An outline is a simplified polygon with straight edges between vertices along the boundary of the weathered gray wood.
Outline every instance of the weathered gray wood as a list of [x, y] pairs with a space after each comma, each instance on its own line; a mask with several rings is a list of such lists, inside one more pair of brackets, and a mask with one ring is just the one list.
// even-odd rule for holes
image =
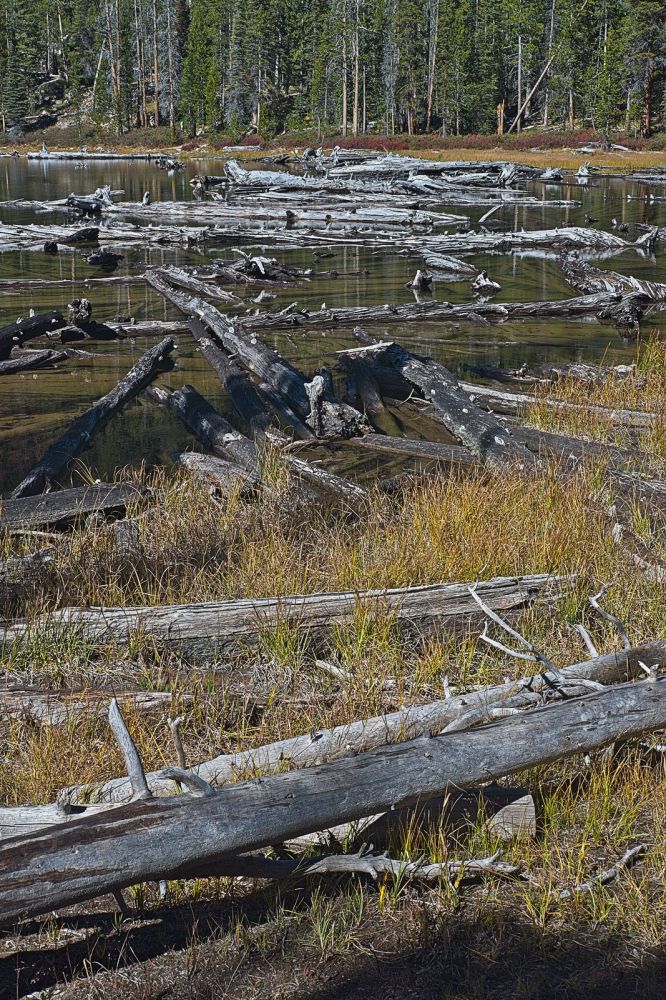
[[237, 493], [243, 496], [248, 496], [255, 492], [260, 483], [259, 477], [250, 470], [216, 456], [209, 456], [194, 452], [187, 452], [175, 455], [174, 460], [179, 465], [193, 474], [196, 479], [205, 483], [214, 489], [217, 494], [227, 497]]
[[0, 375], [10, 375], [30, 370], [41, 369], [54, 366], [58, 363], [67, 360], [68, 356], [64, 351], [48, 350], [40, 351], [32, 351], [20, 356], [16, 356], [5, 361], [0, 361]]
[[[22, 719], [46, 726], [60, 726], [81, 717], [90, 718], [107, 717], [110, 692], [98, 689], [93, 691], [44, 691], [36, 689], [16, 687], [12, 688], [0, 688], [0, 720]], [[167, 710], [173, 695], [168, 691], [125, 690], [112, 692], [122, 706], [130, 711], [144, 713]], [[4, 821], [7, 817], [0, 808], [0, 831], [5, 826]], [[7, 836], [7, 832], [1, 832], [1, 836]]]
[[564, 278], [571, 287], [580, 292], [587, 293], [607, 292], [623, 294], [638, 294], [648, 301], [659, 302], [666, 302], [666, 284], [624, 275], [617, 272], [598, 269], [588, 262], [570, 254], [560, 258], [559, 262]]
[[41, 493], [52, 483], [58, 481], [74, 458], [89, 445], [92, 439], [124, 405], [141, 392], [163, 370], [165, 360], [176, 347], [172, 338], [165, 338], [162, 342], [146, 352], [112, 390], [98, 400], [71, 424], [69, 428], [50, 447], [21, 483], [10, 494], [13, 499]]
[[[240, 466], [261, 480], [264, 452], [269, 439], [261, 433], [257, 442], [251, 440], [233, 427], [191, 386], [186, 386], [171, 394], [156, 386], [148, 391], [149, 397], [163, 404], [189, 428], [203, 445], [219, 457]], [[302, 499], [317, 503], [321, 501], [320, 493], [347, 501], [359, 501], [365, 499], [366, 491], [352, 482], [287, 453], [277, 456], [293, 471], [295, 489]], [[285, 441], [276, 433], [276, 442], [280, 447]], [[312, 491], [309, 486], [314, 486], [319, 492]]]
[[203, 870], [221, 860], [335, 824], [406, 805], [454, 789], [509, 775], [666, 726], [666, 678], [634, 682], [518, 715], [476, 729], [388, 746], [330, 764], [239, 784], [208, 794], [155, 798], [134, 802], [94, 816], [4, 841], [0, 846], [0, 923], [7, 924], [144, 881], [179, 877], [183, 871]]
[[64, 326], [67, 322], [61, 312], [56, 309], [49, 312], [24, 318], [0, 329], [0, 360], [10, 359], [11, 352], [14, 347], [19, 347], [28, 341], [44, 335]]
[[[484, 706], [511, 703], [516, 706], [530, 705], [530, 695], [551, 691], [541, 674], [489, 687], [422, 705], [413, 705], [394, 712], [321, 731], [278, 741], [264, 746], [217, 757], [197, 765], [192, 769], [196, 775], [214, 786], [221, 786], [245, 775], [271, 773], [288, 765], [300, 768], [332, 761], [351, 753], [360, 753], [394, 742], [441, 731], [448, 725]], [[620, 682], [642, 675], [641, 663], [666, 667], [666, 640], [604, 655], [565, 667], [561, 673], [569, 684], [582, 679], [604, 684]], [[64, 800], [78, 803], [95, 802], [127, 802], [131, 797], [131, 788], [126, 776], [94, 784], [74, 786], [62, 792]], [[170, 794], [172, 783], [160, 777], [160, 771], [146, 775], [154, 794]]]
[[39, 589], [40, 585], [46, 580], [49, 574], [49, 567], [53, 562], [53, 553], [51, 549], [44, 549], [28, 555], [11, 557], [0, 561], [0, 616], [6, 606], [12, 607], [22, 602], [32, 592]]
[[[458, 583], [354, 592], [332, 593], [149, 607], [102, 608], [94, 609], [66, 608], [50, 613], [47, 619], [50, 627], [70, 625], [81, 629], [81, 634], [93, 642], [126, 641], [138, 629], [158, 643], [183, 645], [192, 650], [219, 650], [254, 640], [264, 631], [279, 622], [297, 624], [304, 634], [353, 621], [360, 609], [379, 614], [390, 613], [398, 621], [426, 630], [455, 623], [464, 624], [479, 619], [479, 608], [469, 594], [467, 584]], [[518, 577], [498, 577], [479, 584], [478, 590], [484, 601], [497, 611], [521, 608], [535, 600], [550, 601], [569, 590], [570, 578], [537, 574]], [[39, 624], [39, 619], [35, 622], [10, 625], [0, 635], [7, 645], [18, 642]]]
[[110, 514], [123, 514], [129, 504], [146, 495], [146, 489], [134, 483], [95, 484], [34, 496], [0, 500], [0, 529], [9, 530], [50, 528], [70, 524], [81, 518], [93, 513]]
[[430, 403], [433, 414], [443, 423], [456, 439], [483, 463], [495, 468], [504, 468], [512, 463], [526, 469], [536, 469], [537, 461], [531, 452], [512, 437], [510, 432], [492, 416], [481, 410], [463, 390], [454, 375], [443, 366], [433, 360], [423, 361], [419, 360], [398, 345], [392, 344], [385, 347], [376, 349], [378, 358], [382, 363], [391, 365], [411, 384], [417, 386]]
[[234, 362], [229, 357], [219, 345], [219, 342], [213, 340], [201, 320], [194, 318], [189, 321], [188, 325], [203, 354], [214, 369], [225, 389], [229, 394], [236, 410], [250, 430], [253, 437], [261, 437], [273, 422], [270, 415], [256, 389], [246, 373]]
[[632, 410], [558, 400], [547, 396], [536, 397], [527, 393], [512, 393], [483, 385], [460, 382], [461, 388], [477, 402], [486, 406], [494, 412], [514, 416], [524, 416], [527, 407], [538, 404], [554, 410], [584, 412], [607, 419], [609, 423], [614, 423], [625, 427], [650, 428], [663, 419], [659, 414], [637, 410]]
[[[198, 317], [213, 333], [228, 352], [236, 357], [255, 374], [282, 395], [302, 420], [309, 424], [310, 403], [306, 389], [307, 378], [275, 352], [256, 340], [237, 332], [233, 324], [214, 307], [200, 299], [174, 289], [159, 271], [148, 273], [148, 282], [178, 308], [191, 317]], [[327, 391], [322, 401], [325, 435], [336, 437], [348, 437], [367, 429], [367, 422], [362, 414], [340, 401]]]
[[204, 295], [209, 298], [214, 298], [233, 305], [241, 305], [243, 300], [237, 296], [209, 282], [203, 281], [181, 268], [173, 266], [165, 266], [160, 269], [162, 273], [171, 283], [182, 287], [198, 296]]
[[347, 447], [373, 451], [381, 454], [398, 455], [446, 464], [473, 468], [478, 466], [478, 461], [467, 448], [457, 445], [379, 434], [368, 434], [339, 443]]

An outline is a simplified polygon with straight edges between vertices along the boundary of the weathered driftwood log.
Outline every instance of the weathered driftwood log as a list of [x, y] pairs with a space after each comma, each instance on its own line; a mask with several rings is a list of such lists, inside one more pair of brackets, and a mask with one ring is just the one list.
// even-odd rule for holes
[[[256, 340], [237, 332], [233, 325], [214, 307], [199, 298], [192, 297], [173, 288], [159, 271], [148, 274], [148, 282], [178, 308], [191, 317], [198, 317], [219, 339], [224, 348], [235, 356], [255, 374], [281, 394], [302, 420], [311, 426], [311, 406], [306, 387], [306, 377], [277, 354]], [[349, 437], [368, 429], [367, 421], [361, 414], [326, 391], [320, 399], [320, 408], [314, 421], [327, 437]]]
[[[90, 718], [102, 718], [108, 714], [109, 692], [102, 690], [87, 690], [47, 691], [24, 687], [0, 688], [0, 720], [23, 720], [46, 726], [60, 726], [81, 717]], [[146, 713], [168, 709], [173, 695], [168, 691], [151, 691], [135, 689], [114, 691], [113, 696], [125, 707], [135, 712]], [[9, 815], [6, 810], [0, 808], [0, 836], [10, 835], [7, 831]], [[29, 813], [29, 807], [24, 807], [26, 817]]]
[[505, 233], [478, 233], [456, 234], [431, 238], [423, 242], [423, 247], [429, 251], [446, 254], [487, 252], [495, 250], [502, 251], [518, 250], [527, 251], [534, 249], [549, 250], [555, 253], [577, 249], [602, 250], [619, 250], [631, 247], [643, 247], [647, 241], [647, 234], [634, 243], [626, 240], [617, 235], [594, 229], [573, 226], [559, 229], [524, 231]]
[[512, 437], [509, 431], [492, 416], [481, 410], [463, 390], [454, 375], [443, 366], [433, 360], [421, 361], [395, 343], [383, 347], [371, 349], [380, 361], [395, 368], [403, 378], [419, 389], [430, 403], [433, 414], [443, 423], [456, 439], [483, 463], [495, 468], [504, 468], [512, 463], [526, 469], [537, 468], [537, 461], [532, 453]]
[[567, 283], [576, 290], [585, 293], [608, 292], [622, 294], [638, 294], [647, 301], [660, 302], [666, 301], [666, 284], [651, 281], [621, 274], [617, 272], [598, 269], [588, 262], [570, 254], [559, 258], [560, 267]]
[[393, 745], [326, 765], [239, 784], [215, 791], [194, 779], [189, 782], [194, 794], [165, 798], [143, 797], [129, 804], [57, 827], [10, 839], [0, 845], [0, 922], [4, 925], [147, 880], [177, 878], [183, 873], [206, 872], [219, 861], [339, 823], [410, 804], [456, 788], [488, 781], [661, 728], [666, 725], [666, 678], [633, 682], [517, 715], [479, 728]]
[[649, 429], [662, 419], [660, 415], [652, 412], [574, 403], [555, 399], [548, 396], [536, 396], [525, 393], [512, 393], [486, 386], [461, 382], [461, 388], [479, 403], [498, 413], [513, 416], [524, 416], [528, 408], [537, 404], [555, 410], [584, 412], [604, 419], [611, 423], [627, 427]]
[[110, 392], [96, 401], [91, 407], [75, 420], [65, 433], [52, 445], [23, 481], [12, 491], [11, 498], [18, 498], [41, 493], [64, 473], [71, 460], [87, 447], [92, 439], [125, 404], [141, 392], [165, 366], [165, 360], [176, 347], [172, 338], [165, 338], [162, 342], [146, 352]]
[[[469, 592], [467, 584], [435, 584], [415, 587], [211, 602], [201, 604], [92, 609], [66, 608], [48, 614], [48, 626], [71, 626], [81, 630], [81, 634], [92, 642], [127, 642], [136, 630], [153, 637], [157, 643], [177, 646], [194, 655], [211, 653], [252, 641], [279, 622], [297, 625], [302, 632], [313, 634], [337, 624], [352, 623], [361, 612], [371, 615], [390, 615], [395, 621], [425, 631], [456, 624], [465, 625], [479, 619], [479, 609]], [[519, 577], [499, 577], [479, 584], [478, 593], [489, 606], [497, 611], [522, 608], [536, 600], [548, 602], [567, 592], [571, 584], [571, 578], [538, 574]], [[36, 622], [8, 625], [0, 638], [8, 646], [19, 642], [41, 625], [38, 618]]]
[[53, 562], [53, 553], [51, 549], [44, 549], [25, 556], [10, 557], [0, 561], [0, 616], [5, 607], [14, 607], [21, 604], [31, 592], [38, 590], [49, 574], [49, 568]]
[[[471, 713], [495, 705], [505, 705], [511, 700], [522, 707], [532, 704], [530, 696], [554, 691], [540, 674], [446, 698], [423, 705], [413, 705], [394, 712], [316, 732], [298, 736], [248, 750], [222, 755], [194, 766], [192, 770], [196, 776], [215, 786], [221, 786], [244, 776], [272, 773], [285, 767], [302, 768], [333, 761], [349, 754], [365, 752], [387, 744], [439, 732]], [[602, 684], [618, 683], [642, 675], [641, 662], [662, 667], [666, 666], [666, 640], [600, 656], [565, 667], [561, 672], [566, 681], [575, 687], [576, 681], [591, 681]], [[128, 777], [119, 777], [95, 784], [73, 786], [61, 792], [61, 800], [78, 804], [92, 803], [129, 802], [133, 794]], [[154, 794], [171, 794], [174, 785], [157, 771], [147, 775], [149, 785]]]
[[479, 462], [468, 449], [461, 446], [391, 435], [370, 433], [359, 437], [350, 439], [340, 443], [347, 447], [356, 448], [389, 455], [399, 455], [427, 461], [472, 468], [479, 466]]
[[204, 281], [181, 268], [173, 266], [165, 266], [160, 269], [162, 274], [172, 283], [179, 286], [198, 296], [203, 295], [209, 298], [217, 299], [233, 305], [241, 305], [243, 300], [237, 296], [209, 282]]
[[259, 477], [252, 471], [216, 456], [209, 456], [194, 452], [187, 452], [174, 455], [174, 461], [189, 472], [198, 480], [208, 485], [218, 494], [227, 497], [237, 493], [243, 496], [249, 496], [256, 491], [260, 483]]
[[53, 367], [58, 363], [67, 360], [68, 355], [62, 351], [45, 349], [41, 351], [30, 351], [5, 361], [0, 361], [0, 375], [9, 375], [19, 373], [23, 371]]
[[90, 514], [122, 515], [129, 504], [142, 498], [147, 492], [145, 488], [133, 483], [95, 484], [52, 492], [47, 494], [0, 500], [0, 530], [16, 531], [58, 527], [70, 524]]
[[0, 329], [0, 360], [9, 359], [12, 349], [21, 346], [28, 341], [44, 335], [64, 326], [67, 322], [61, 312], [56, 309], [50, 312], [36, 315], [19, 320]]
[[494, 303], [483, 301], [454, 305], [444, 301], [427, 301], [376, 306], [353, 306], [334, 308], [323, 307], [315, 311], [305, 309], [256, 314], [239, 318], [238, 322], [243, 329], [254, 330], [287, 328], [295, 326], [331, 327], [371, 323], [436, 322], [452, 322], [471, 321], [479, 323], [502, 322], [515, 319], [527, 319], [533, 317], [551, 317], [574, 318], [580, 316], [597, 315], [603, 318], [616, 319], [614, 311], [622, 309], [635, 302], [635, 295], [621, 296], [615, 293], [602, 292], [568, 299], [530, 302]]
[[257, 391], [246, 373], [234, 362], [229, 357], [219, 345], [218, 340], [213, 340], [207, 329], [201, 321], [195, 318], [188, 322], [189, 329], [200, 347], [202, 353], [213, 367], [223, 386], [229, 394], [236, 410], [250, 430], [253, 437], [261, 437], [273, 422], [270, 415]]

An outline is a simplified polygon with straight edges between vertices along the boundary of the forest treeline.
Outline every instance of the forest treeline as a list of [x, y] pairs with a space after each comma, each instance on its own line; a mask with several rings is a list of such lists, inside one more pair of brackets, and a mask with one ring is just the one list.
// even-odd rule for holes
[[167, 126], [192, 135], [201, 130], [230, 134], [253, 128], [263, 135], [306, 129], [355, 135], [371, 132], [414, 134], [439, 129], [444, 134], [503, 133], [529, 126], [591, 127], [605, 134], [617, 129], [645, 137], [661, 126], [666, 110], [666, 0], [0, 0], [0, 108], [5, 128], [25, 125], [43, 107], [112, 127], [117, 134], [132, 128]]

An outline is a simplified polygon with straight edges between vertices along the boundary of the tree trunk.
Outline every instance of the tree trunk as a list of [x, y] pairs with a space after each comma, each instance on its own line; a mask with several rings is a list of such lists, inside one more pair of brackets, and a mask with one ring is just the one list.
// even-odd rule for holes
[[230, 786], [220, 791], [199, 788], [198, 794], [144, 799], [93, 816], [7, 840], [0, 847], [0, 922], [3, 926], [144, 881], [177, 878], [186, 873], [210, 871], [218, 861], [334, 825], [403, 806], [459, 788], [503, 777], [580, 753], [586, 753], [622, 739], [639, 736], [666, 726], [666, 678], [628, 683], [578, 699], [567, 700], [474, 729], [389, 746], [330, 764]]
[[[303, 637], [354, 621], [360, 608], [371, 614], [392, 614], [396, 621], [426, 633], [453, 624], [464, 625], [479, 619], [479, 608], [469, 593], [469, 584], [440, 584], [403, 588], [210, 602], [200, 604], [90, 609], [64, 608], [48, 614], [49, 628], [66, 623], [81, 628], [81, 635], [92, 642], [127, 642], [136, 630], [154, 638], [156, 643], [176, 646], [195, 656], [216, 654], [257, 640], [263, 632], [280, 622], [297, 624]], [[571, 580], [543, 575], [497, 578], [478, 584], [478, 593], [489, 607], [499, 611], [521, 608], [536, 599], [548, 601], [568, 591]], [[29, 624], [19, 623], [8, 626], [0, 636], [8, 646], [19, 641], [40, 624], [38, 619]]]
[[67, 322], [61, 312], [56, 309], [50, 312], [36, 315], [19, 320], [0, 329], [0, 360], [5, 360], [9, 358], [14, 347], [20, 347], [28, 341], [47, 334], [65, 326]]

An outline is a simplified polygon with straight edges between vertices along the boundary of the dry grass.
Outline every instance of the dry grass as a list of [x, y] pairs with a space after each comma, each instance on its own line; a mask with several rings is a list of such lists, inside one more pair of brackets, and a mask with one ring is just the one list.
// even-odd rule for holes
[[[519, 777], [539, 801], [540, 831], [535, 841], [518, 840], [505, 848], [505, 859], [521, 863], [529, 878], [456, 890], [445, 884], [424, 890], [397, 877], [373, 887], [351, 883], [278, 891], [223, 879], [173, 884], [166, 908], [151, 886], [136, 891], [130, 920], [89, 914], [74, 954], [63, 932], [69, 918], [46, 920], [4, 949], [34, 948], [35, 982], [53, 982], [53, 967], [73, 985], [60, 996], [93, 998], [111, 992], [131, 998], [315, 996], [548, 996], [551, 982], [562, 996], [610, 995], [611, 973], [651, 994], [664, 917], [664, 758], [634, 744], [586, 761], [578, 757]], [[608, 606], [626, 622], [632, 642], [666, 635], [664, 587], [646, 579], [608, 531], [604, 470], [591, 466], [566, 479], [554, 468], [536, 479], [479, 472], [416, 482], [396, 498], [373, 492], [366, 509], [356, 514], [299, 508], [280, 474], [258, 499], [219, 501], [185, 474], [142, 473], [155, 498], [135, 508], [145, 557], [130, 569], [118, 560], [106, 529], [82, 526], [63, 540], [49, 585], [35, 594], [27, 616], [69, 604], [148, 604], [428, 583], [532, 572], [577, 572], [578, 586], [556, 609], [534, 608], [519, 616], [520, 629], [562, 665], [586, 657], [573, 623], [584, 620], [601, 651], [618, 648], [617, 634], [587, 610], [586, 595], [601, 582], [611, 583]], [[194, 672], [138, 635], [126, 649], [93, 650], [74, 633], [36, 633], [29, 647], [6, 656], [2, 666], [16, 679], [64, 686], [74, 678], [124, 680], [173, 692], [169, 713], [185, 714], [184, 741], [189, 762], [351, 720], [403, 703], [442, 695], [445, 677], [459, 687], [524, 674], [525, 663], [482, 648], [474, 632], [416, 640], [400, 630], [391, 616], [362, 614], [347, 627], [336, 628], [317, 645], [285, 624], [265, 631], [256, 649], [241, 650], [233, 660]], [[103, 779], [122, 772], [122, 761], [103, 720], [75, 718], [65, 725], [47, 728], [21, 719], [6, 724], [0, 738], [0, 796], [5, 803], [50, 801], [63, 784]], [[469, 857], [493, 852], [497, 845], [481, 821], [455, 834], [442, 827], [405, 830], [390, 847], [396, 856]], [[646, 383], [613, 382], [591, 389], [588, 401], [612, 406], [663, 407], [664, 350], [650, 341], [638, 363]], [[165, 717], [129, 712], [128, 722], [147, 769], [174, 762]], [[603, 870], [635, 842], [647, 843], [647, 857], [609, 886], [562, 902], [557, 891]], [[636, 506], [634, 520], [657, 551], [663, 543], [663, 522]], [[323, 654], [353, 673], [342, 688], [313, 664]], [[410, 976], [419, 968], [433, 969], [432, 992], [409, 994]], [[174, 950], [157, 959], [143, 932], [152, 924]], [[548, 948], [569, 956], [567, 975], [551, 963]], [[389, 961], [380, 974], [367, 972], [367, 962], [377, 953]], [[560, 382], [554, 394], [573, 399], [575, 387]], [[4, 539], [3, 550], [17, 552], [28, 542]]]

